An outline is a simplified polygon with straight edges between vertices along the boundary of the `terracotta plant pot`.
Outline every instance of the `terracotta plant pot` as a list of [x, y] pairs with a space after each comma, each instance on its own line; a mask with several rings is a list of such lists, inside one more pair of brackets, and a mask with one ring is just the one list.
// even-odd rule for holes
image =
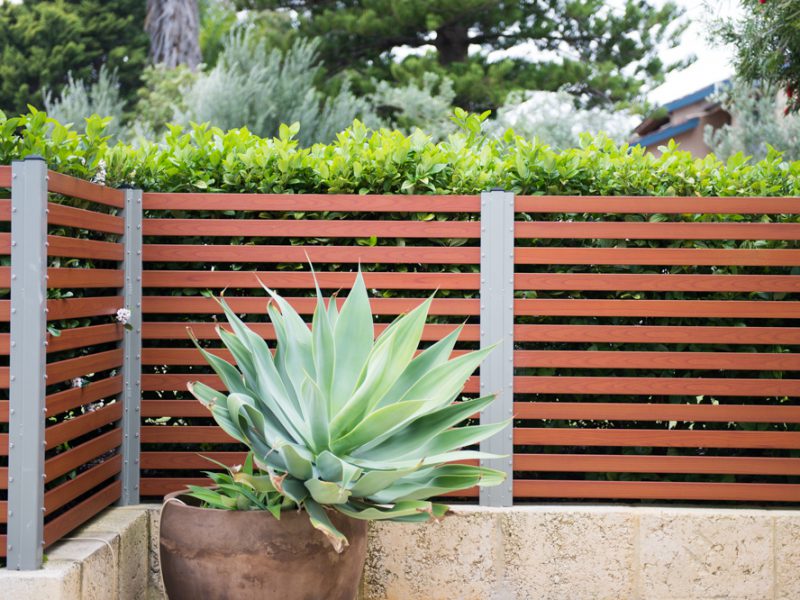
[[231, 511], [201, 508], [193, 498], [181, 496], [185, 491], [167, 495], [162, 511], [160, 529], [160, 562], [168, 600], [355, 600], [366, 555], [367, 522], [351, 519], [333, 510], [329, 515], [334, 524], [347, 538], [351, 545], [338, 555], [322, 533], [312, 527], [307, 514], [295, 511], [283, 512], [279, 521], [266, 511]]

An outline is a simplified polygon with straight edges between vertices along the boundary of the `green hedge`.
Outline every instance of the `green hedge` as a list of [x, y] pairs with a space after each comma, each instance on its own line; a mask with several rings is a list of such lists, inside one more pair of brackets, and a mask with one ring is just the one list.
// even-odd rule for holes
[[786, 163], [778, 151], [771, 151], [766, 159], [753, 163], [740, 154], [723, 163], [712, 156], [697, 160], [671, 142], [659, 158], [646, 153], [642, 148], [616, 144], [604, 137], [584, 137], [581, 147], [556, 153], [543, 144], [508, 133], [500, 140], [485, 137], [480, 130], [483, 117], [456, 111], [461, 131], [444, 142], [434, 143], [420, 130], [408, 136], [396, 131], [372, 131], [357, 121], [331, 144], [300, 148], [296, 142], [297, 126], [282, 126], [279, 138], [263, 139], [244, 129], [225, 131], [199, 124], [188, 130], [175, 126], [162, 143], [143, 141], [137, 145], [108, 145], [103, 133], [106, 121], [95, 116], [88, 119], [87, 134], [79, 134], [32, 109], [31, 113], [11, 119], [0, 113], [0, 165], [32, 153], [43, 155], [53, 169], [88, 179], [100, 175], [110, 185], [131, 184], [150, 191], [215, 191], [281, 193], [363, 193], [472, 194], [495, 186], [523, 194], [703, 196], [800, 196], [800, 162]]

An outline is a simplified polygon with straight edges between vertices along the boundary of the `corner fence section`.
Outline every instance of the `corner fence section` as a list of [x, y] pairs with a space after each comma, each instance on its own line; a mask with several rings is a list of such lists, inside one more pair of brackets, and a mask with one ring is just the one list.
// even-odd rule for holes
[[11, 217], [10, 233], [1, 233], [6, 255], [10, 247], [10, 266], [0, 267], [2, 286], [10, 289], [11, 300], [2, 300], [6, 322], [10, 321], [10, 333], [3, 333], [2, 353], [10, 356], [10, 368], [5, 369], [10, 383], [8, 444], [3, 453], [8, 455], [8, 496], [6, 553], [8, 569], [34, 569], [40, 566], [44, 549], [122, 497], [124, 465], [136, 448], [123, 442], [128, 434], [121, 424], [128, 406], [138, 403], [138, 397], [124, 392], [139, 381], [138, 363], [125, 359], [130, 334], [116, 317], [135, 294], [125, 283], [126, 253], [141, 230], [130, 235], [126, 228], [137, 193], [128, 193], [49, 171], [42, 159], [34, 157], [13, 163], [11, 200], [0, 200]]
[[466, 384], [464, 396], [499, 392], [497, 403], [474, 420], [509, 422], [507, 429], [480, 447], [504, 456], [486, 463], [509, 474], [508, 484], [489, 490], [472, 489], [448, 499], [501, 507], [526, 502], [582, 501], [747, 503], [798, 504], [800, 488], [800, 198], [663, 198], [519, 196], [501, 190], [462, 196], [321, 195], [166, 193], [115, 189], [48, 171], [42, 160], [33, 158], [0, 169], [0, 474], [0, 531], [9, 569], [38, 568], [43, 549], [115, 501], [130, 504], [207, 481], [201, 471], [215, 468], [208, 458], [235, 466], [245, 453], [188, 393], [187, 383], [198, 380], [221, 390], [221, 384], [194, 347], [190, 335], [209, 351], [230, 360], [215, 331], [223, 313], [211, 295], [222, 295], [257, 332], [274, 343], [262, 282], [282, 293], [309, 322], [315, 304], [311, 260], [324, 293], [345, 296], [360, 264], [370, 293], [376, 332], [436, 291], [422, 343], [427, 345], [463, 325], [455, 353], [499, 343], [495, 353]]

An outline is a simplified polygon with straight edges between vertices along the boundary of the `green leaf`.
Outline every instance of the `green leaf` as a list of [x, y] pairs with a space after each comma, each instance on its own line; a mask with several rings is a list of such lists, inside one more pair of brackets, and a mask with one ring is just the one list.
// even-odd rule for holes
[[348, 501], [351, 492], [337, 483], [318, 480], [320, 479], [310, 479], [305, 481], [305, 485], [314, 500], [319, 503], [325, 505], [342, 504]]
[[346, 538], [333, 524], [324, 508], [319, 504], [313, 500], [309, 499], [304, 503], [304, 507], [309, 516], [312, 526], [322, 532], [331, 543], [334, 549], [339, 554], [350, 544]]

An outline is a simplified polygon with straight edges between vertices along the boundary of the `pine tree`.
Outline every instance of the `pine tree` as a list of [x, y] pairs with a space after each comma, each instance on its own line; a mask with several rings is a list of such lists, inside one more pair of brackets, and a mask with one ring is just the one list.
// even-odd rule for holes
[[[291, 9], [296, 11], [300, 33], [310, 37], [318, 36], [322, 38], [321, 54], [330, 72], [350, 70], [364, 75], [364, 81], [387, 79], [403, 83], [428, 71], [453, 80], [457, 105], [474, 110], [497, 107], [512, 89], [558, 89], [566, 86], [573, 94], [583, 96], [591, 104], [612, 103], [636, 98], [644, 85], [661, 81], [665, 67], [658, 55], [659, 43], [674, 38], [682, 29], [674, 23], [680, 12], [670, 1], [656, 8], [651, 0], [627, 0], [615, 6], [604, 0], [234, 0], [240, 9]], [[499, 61], [488, 53], [516, 47], [524, 43], [537, 60], [510, 56]], [[422, 57], [414, 56], [398, 65], [392, 52], [403, 46], [420, 50], [432, 45], [434, 51]]]
[[142, 71], [147, 61], [148, 39], [143, 27], [146, 3], [141, 0], [61, 0], [55, 1], [27, 0], [20, 4], [5, 2], [0, 5], [0, 109], [12, 113], [23, 112], [28, 104], [42, 107], [44, 89], [58, 95], [70, 79], [95, 82], [103, 65], [116, 73], [125, 99], [134, 99]]

